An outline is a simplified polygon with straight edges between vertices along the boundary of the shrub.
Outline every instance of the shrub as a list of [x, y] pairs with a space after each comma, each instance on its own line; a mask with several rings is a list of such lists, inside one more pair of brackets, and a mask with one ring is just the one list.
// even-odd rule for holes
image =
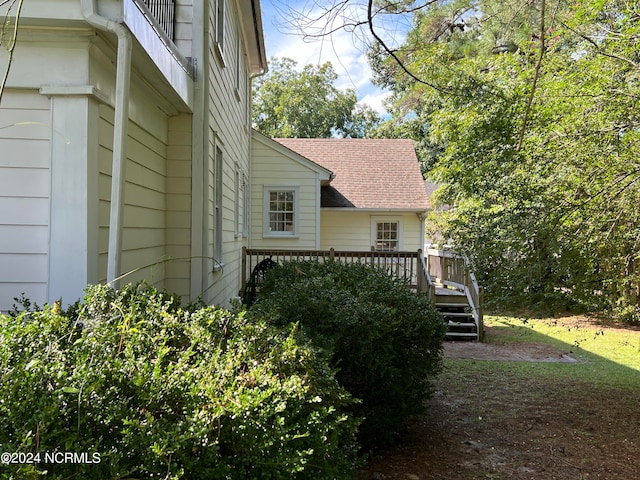
[[183, 309], [177, 299], [143, 284], [116, 291], [103, 286], [90, 287], [76, 318], [68, 319], [52, 308], [0, 319], [0, 451], [28, 453], [79, 452], [100, 463], [6, 465], [0, 479], [38, 478], [47, 470], [49, 478], [240, 479], [345, 478], [356, 466], [357, 443], [355, 438], [358, 422], [344, 413], [353, 400], [339, 387], [321, 352], [302, 342], [296, 325], [280, 329], [214, 307]]
[[359, 264], [346, 264], [334, 261], [323, 263], [309, 261], [289, 263], [269, 269], [262, 284], [258, 302], [251, 310], [260, 318], [269, 318], [273, 324], [281, 326], [299, 324], [316, 345], [331, 353], [332, 367], [337, 368], [337, 379], [351, 394], [362, 402], [351, 407], [354, 415], [364, 417], [360, 435], [361, 441], [368, 447], [393, 440], [407, 416], [423, 412], [425, 401], [431, 393], [431, 381], [441, 367], [441, 351], [445, 328], [441, 317], [427, 297], [411, 292], [404, 283], [393, 279], [382, 270]]

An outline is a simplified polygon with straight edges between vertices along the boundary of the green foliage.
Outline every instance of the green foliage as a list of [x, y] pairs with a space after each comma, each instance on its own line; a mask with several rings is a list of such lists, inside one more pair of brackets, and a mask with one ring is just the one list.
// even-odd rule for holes
[[5, 465], [0, 479], [36, 479], [47, 472], [47, 478], [161, 478], [165, 479], [196, 478], [236, 479], [345, 478], [355, 467], [357, 422], [345, 413], [353, 401], [337, 384], [321, 353], [303, 342], [296, 326], [279, 330], [254, 317], [249, 323], [243, 313], [237, 315], [212, 307], [183, 309], [176, 298], [142, 284], [115, 291], [104, 286], [90, 287], [76, 319], [63, 317], [53, 308], [0, 317], [0, 441], [2, 452], [44, 453], [59, 451], [98, 454], [99, 464], [68, 463], [28, 465]]
[[379, 50], [371, 52], [379, 83], [391, 87], [393, 118], [384, 128], [411, 134], [424, 147], [419, 150], [428, 178], [443, 184], [438, 196], [439, 204], [448, 206], [433, 219], [432, 228], [470, 257], [489, 301], [545, 308], [607, 309], [633, 321], [640, 306], [640, 226], [637, 221], [640, 210], [640, 134], [636, 107], [640, 92], [637, 48], [639, 7], [636, 2], [601, 0], [568, 3], [482, 0], [430, 1], [415, 12], [413, 29], [396, 53], [406, 68], [437, 88], [433, 88], [410, 77]]
[[438, 373], [441, 362], [441, 348], [445, 327], [440, 316], [427, 297], [412, 293], [405, 284], [392, 278], [383, 271], [364, 264], [348, 264], [332, 261], [325, 263], [308, 261], [287, 263], [270, 269], [260, 289], [259, 301], [250, 312], [260, 318], [269, 318], [271, 323], [282, 326], [299, 324], [316, 345], [329, 352], [340, 384], [362, 402], [351, 406], [354, 415], [365, 418], [361, 428], [361, 440], [366, 446], [378, 445], [393, 440], [407, 416], [423, 412], [425, 400], [431, 392], [431, 379]]
[[365, 136], [379, 121], [377, 114], [369, 107], [357, 104], [355, 91], [351, 89], [341, 91], [333, 85], [338, 76], [329, 62], [319, 66], [307, 65], [300, 71], [296, 71], [297, 63], [289, 58], [280, 59], [271, 59], [270, 71], [266, 76], [258, 78], [254, 83], [252, 118], [255, 128], [265, 135], [276, 138], [328, 138], [334, 136], [359, 138]]

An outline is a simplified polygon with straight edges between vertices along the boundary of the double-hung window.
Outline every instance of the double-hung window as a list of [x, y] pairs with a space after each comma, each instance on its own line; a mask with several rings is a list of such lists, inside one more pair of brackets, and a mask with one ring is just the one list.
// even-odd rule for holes
[[299, 188], [295, 187], [273, 187], [269, 188], [265, 188], [265, 224], [264, 236], [297, 236], [298, 232], [299, 210], [298, 212], [299, 194]]
[[372, 217], [372, 242], [376, 251], [385, 251], [392, 252], [399, 251], [401, 246], [401, 227], [399, 219], [379, 217]]

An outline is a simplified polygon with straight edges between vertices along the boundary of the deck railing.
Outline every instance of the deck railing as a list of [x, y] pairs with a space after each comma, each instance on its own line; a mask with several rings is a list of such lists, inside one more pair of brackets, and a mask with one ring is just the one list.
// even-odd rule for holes
[[310, 260], [325, 262], [331, 260], [347, 263], [363, 263], [382, 268], [395, 278], [405, 281], [408, 287], [416, 291], [427, 295], [435, 302], [437, 291], [443, 288], [456, 290], [464, 294], [467, 298], [480, 333], [483, 321], [482, 308], [482, 289], [478, 284], [469, 264], [468, 259], [449, 250], [428, 249], [424, 252], [420, 250], [412, 252], [354, 251], [318, 250], [284, 250], [243, 248], [242, 261], [242, 293], [244, 294], [253, 271], [259, 263], [268, 259], [276, 263]]
[[422, 270], [424, 263], [421, 259], [421, 251], [413, 252], [358, 251], [314, 250], [284, 250], [262, 249], [250, 249], [244, 248], [242, 262], [242, 288], [244, 292], [251, 274], [258, 264], [264, 260], [269, 259], [277, 263], [288, 261], [302, 261], [306, 260], [323, 261], [333, 260], [345, 263], [359, 263], [372, 265], [383, 269], [395, 278], [406, 282], [409, 287], [416, 290], [427, 292], [429, 282], [428, 273]]
[[480, 335], [482, 331], [483, 317], [482, 307], [483, 301], [483, 289], [479, 285], [475, 276], [471, 268], [470, 263], [467, 257], [456, 253], [448, 248], [442, 249], [426, 248], [425, 255], [427, 266], [434, 283], [462, 292], [466, 295], [473, 312], [476, 323], [479, 329]]
[[172, 41], [174, 40], [175, 26], [175, 10], [176, 12], [175, 0], [138, 0], [145, 5], [150, 13], [165, 33]]

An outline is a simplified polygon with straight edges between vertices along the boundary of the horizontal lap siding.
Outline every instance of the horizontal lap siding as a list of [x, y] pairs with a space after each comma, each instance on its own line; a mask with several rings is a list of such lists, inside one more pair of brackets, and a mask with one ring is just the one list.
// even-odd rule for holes
[[401, 235], [401, 250], [406, 251], [416, 251], [421, 248], [424, 241], [420, 232], [421, 222], [415, 213], [376, 212], [376, 213], [369, 212], [322, 210], [321, 217], [321, 249], [333, 248], [337, 250], [351, 251], [370, 250], [372, 246], [371, 229], [371, 217], [387, 217], [401, 220], [402, 228]]
[[[251, 189], [251, 220], [252, 248], [316, 249], [316, 225], [318, 185], [317, 174], [305, 166], [258, 142], [253, 142], [253, 157]], [[299, 238], [272, 238], [263, 236], [264, 226], [264, 186], [300, 187], [299, 212]]]
[[191, 116], [186, 114], [169, 119], [169, 146], [167, 150], [168, 159], [167, 170], [166, 255], [174, 259], [166, 264], [166, 288], [170, 291], [181, 295], [186, 301], [189, 297], [190, 290], [191, 220], [191, 147], [192, 141]]
[[367, 213], [350, 211], [350, 212], [321, 211], [321, 249], [328, 249], [333, 248], [340, 251], [367, 251], [371, 249], [371, 215]]
[[41, 304], [46, 301], [48, 289], [49, 252], [50, 188], [51, 181], [50, 166], [50, 101], [34, 91], [6, 90], [4, 94], [0, 115], [0, 312], [12, 308], [14, 298], [23, 294], [34, 302]]
[[[131, 121], [128, 127], [126, 178], [124, 201], [121, 271], [125, 274], [124, 283], [134, 282], [144, 280], [161, 288], [165, 286], [166, 267], [163, 262], [166, 254], [167, 182], [167, 149], [166, 140], [157, 138]], [[113, 128], [113, 109], [103, 105], [100, 110], [99, 142], [100, 146], [99, 159], [99, 275], [102, 281], [106, 280], [106, 269], [108, 250], [111, 184]]]
[[[210, 129], [203, 167], [204, 180], [203, 219], [204, 228], [203, 241], [203, 256], [211, 257], [217, 249], [214, 244], [216, 219], [214, 215], [213, 200], [215, 177], [210, 172], [216, 153], [216, 146], [221, 149], [223, 158], [222, 221], [222, 255], [217, 260], [223, 263], [223, 268], [214, 269], [212, 260], [203, 260], [202, 264], [205, 269], [202, 285], [202, 298], [208, 303], [229, 306], [231, 298], [238, 296], [241, 285], [241, 251], [247, 240], [241, 235], [236, 235], [235, 227], [236, 207], [242, 212], [243, 198], [236, 206], [235, 173], [237, 168], [244, 175], [249, 176], [250, 139], [251, 129], [248, 116], [249, 89], [244, 41], [238, 21], [239, 15], [237, 2], [227, 1], [225, 11], [224, 41], [222, 57], [217, 50], [215, 12], [210, 10], [208, 30], [208, 71], [205, 76], [208, 82], [207, 115]], [[241, 79], [237, 89], [235, 78], [236, 61], [240, 62]]]

